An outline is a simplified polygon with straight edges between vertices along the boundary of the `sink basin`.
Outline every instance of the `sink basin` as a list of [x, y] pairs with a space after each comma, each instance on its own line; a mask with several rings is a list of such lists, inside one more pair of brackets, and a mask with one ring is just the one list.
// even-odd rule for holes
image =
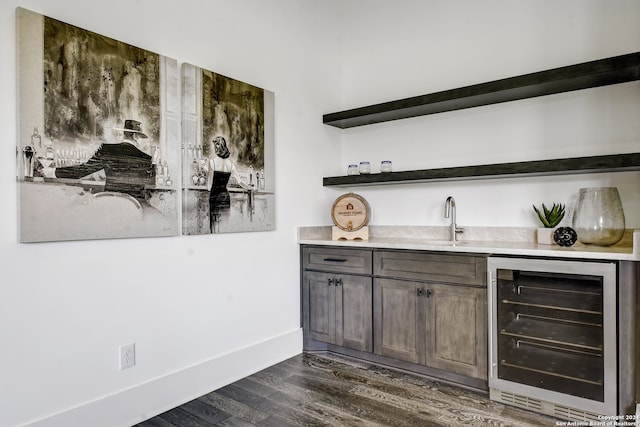
[[466, 241], [460, 241], [440, 240], [425, 240], [424, 243], [430, 245], [448, 246], [452, 246], [463, 245], [469, 243]]

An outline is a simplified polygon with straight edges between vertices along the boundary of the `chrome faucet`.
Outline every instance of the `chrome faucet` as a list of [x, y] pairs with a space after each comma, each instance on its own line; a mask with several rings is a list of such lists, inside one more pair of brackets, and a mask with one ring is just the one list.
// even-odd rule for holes
[[445, 205], [445, 209], [444, 218], [451, 218], [451, 223], [449, 227], [450, 241], [457, 241], [457, 233], [463, 233], [464, 229], [456, 226], [456, 208], [455, 199], [450, 195], [446, 200]]

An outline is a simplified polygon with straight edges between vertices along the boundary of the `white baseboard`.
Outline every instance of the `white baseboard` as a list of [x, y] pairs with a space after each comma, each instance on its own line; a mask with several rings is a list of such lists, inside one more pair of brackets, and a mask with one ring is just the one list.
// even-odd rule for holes
[[96, 427], [131, 426], [259, 371], [301, 353], [302, 349], [302, 329], [297, 329], [288, 333], [212, 359], [113, 394], [46, 417], [26, 424], [29, 427], [84, 427], [89, 426]]

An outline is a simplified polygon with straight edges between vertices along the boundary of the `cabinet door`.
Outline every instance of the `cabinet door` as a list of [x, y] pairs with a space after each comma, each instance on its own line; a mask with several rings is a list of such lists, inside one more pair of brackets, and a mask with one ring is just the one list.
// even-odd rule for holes
[[335, 276], [336, 302], [336, 333], [335, 344], [354, 349], [371, 352], [373, 351], [372, 323], [372, 289], [371, 285], [372, 279], [369, 277], [345, 275]]
[[374, 283], [374, 349], [376, 354], [415, 363], [425, 363], [425, 328], [426, 324], [425, 313], [426, 300], [418, 294], [423, 290], [424, 284], [413, 282], [391, 279], [375, 278]]
[[324, 342], [333, 343], [335, 339], [335, 289], [333, 275], [329, 273], [317, 272], [305, 272], [303, 278], [304, 282], [303, 311], [304, 331], [309, 338]]
[[486, 289], [458, 285], [428, 284], [427, 301], [426, 329], [427, 337], [426, 364], [432, 367], [473, 377], [487, 379], [487, 326]]

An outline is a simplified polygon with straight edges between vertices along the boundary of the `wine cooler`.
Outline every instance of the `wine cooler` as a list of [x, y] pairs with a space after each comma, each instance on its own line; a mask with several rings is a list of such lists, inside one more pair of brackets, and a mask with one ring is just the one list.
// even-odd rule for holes
[[616, 264], [612, 262], [598, 262], [505, 258], [491, 257], [488, 264], [489, 283], [490, 363], [489, 385], [491, 399], [518, 406], [564, 419], [598, 421], [602, 415], [617, 415], [616, 319]]

